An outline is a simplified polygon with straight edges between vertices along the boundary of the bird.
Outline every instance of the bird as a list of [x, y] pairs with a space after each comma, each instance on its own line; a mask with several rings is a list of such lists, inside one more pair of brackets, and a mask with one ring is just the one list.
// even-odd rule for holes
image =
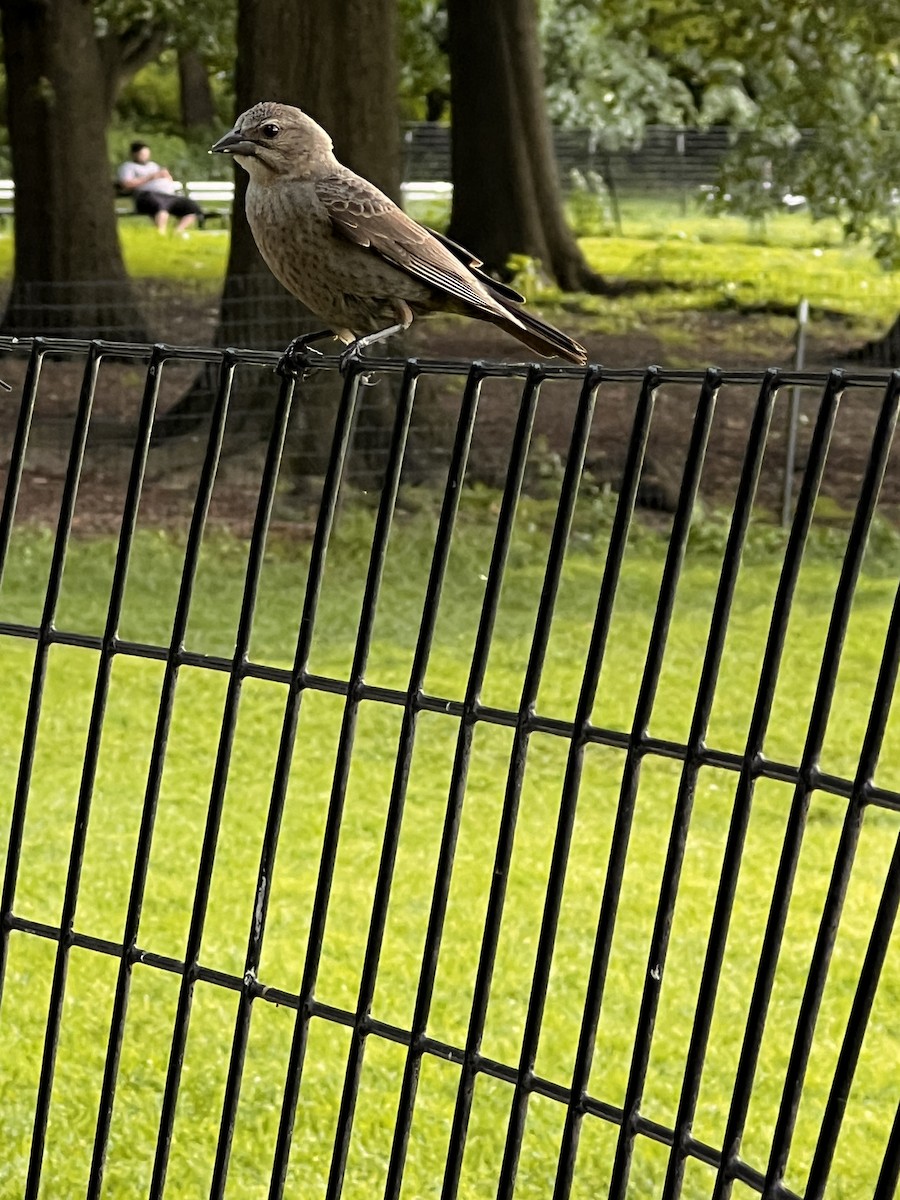
[[342, 371], [366, 347], [409, 328], [416, 317], [444, 311], [493, 323], [542, 356], [557, 356], [582, 366], [588, 361], [585, 347], [523, 307], [524, 296], [481, 270], [484, 262], [449, 238], [415, 221], [373, 184], [341, 164], [334, 155], [332, 139], [324, 129], [298, 107], [265, 100], [239, 115], [232, 129], [212, 146], [210, 153], [230, 154], [249, 176], [245, 205], [249, 225], [263, 260], [279, 282], [329, 328], [294, 339], [278, 366], [282, 370], [304, 355], [312, 342], [335, 336], [348, 347], [341, 356]]

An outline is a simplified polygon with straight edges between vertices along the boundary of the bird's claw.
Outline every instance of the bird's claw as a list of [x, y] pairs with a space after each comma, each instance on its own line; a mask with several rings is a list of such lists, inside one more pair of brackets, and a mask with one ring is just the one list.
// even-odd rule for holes
[[[363, 357], [355, 342], [350, 344], [341, 354], [339, 358], [339, 371], [345, 379], [355, 363], [363, 362]], [[372, 372], [358, 374], [359, 385], [365, 387], [373, 386], [377, 381], [377, 375]]]
[[[283, 377], [297, 381], [305, 381], [321, 369], [321, 362], [325, 356], [311, 345], [312, 341], [321, 337], [321, 333], [314, 335], [302, 335], [293, 339], [284, 352], [275, 368], [277, 373]], [[338, 362], [340, 374], [346, 378], [355, 364], [361, 363], [363, 359], [357, 343], [353, 342], [341, 353]], [[378, 380], [374, 373], [367, 372], [358, 374], [359, 385], [364, 386], [371, 386]]]
[[302, 337], [297, 337], [289, 344], [279, 361], [275, 369], [280, 376], [302, 382], [310, 378], [319, 368], [313, 360], [325, 358], [323, 354], [314, 348]]

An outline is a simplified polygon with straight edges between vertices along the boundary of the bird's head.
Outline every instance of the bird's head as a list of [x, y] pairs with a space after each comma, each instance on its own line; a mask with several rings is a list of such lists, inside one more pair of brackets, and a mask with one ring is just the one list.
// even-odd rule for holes
[[232, 130], [214, 144], [209, 152], [230, 154], [252, 177], [262, 182], [277, 176], [303, 177], [314, 170], [318, 164], [333, 162], [331, 139], [325, 131], [298, 108], [273, 102], [264, 102], [256, 105], [239, 116]]

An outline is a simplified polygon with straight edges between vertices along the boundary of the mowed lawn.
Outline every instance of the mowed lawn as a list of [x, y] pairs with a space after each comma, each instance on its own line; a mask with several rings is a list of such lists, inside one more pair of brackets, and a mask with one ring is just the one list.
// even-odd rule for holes
[[[227, 683], [226, 673], [184, 665], [179, 673], [138, 942], [143, 951], [184, 956]], [[75, 924], [78, 932], [121, 942], [164, 664], [123, 654], [114, 659]], [[14, 908], [20, 917], [58, 924], [98, 656], [93, 650], [55, 644], [49, 657]], [[254, 909], [255, 880], [288, 690], [282, 683], [250, 679], [243, 687], [200, 958], [202, 965], [241, 977]], [[369, 698], [360, 707], [316, 994], [318, 1001], [355, 1009], [403, 708]], [[590, 1094], [616, 1106], [623, 1102], [680, 765], [650, 754], [644, 761], [590, 1083]], [[736, 781], [733, 771], [700, 771], [642, 1111], [667, 1126], [674, 1120]], [[262, 983], [296, 993], [299, 986], [345, 700], [313, 689], [303, 697], [259, 973]], [[459, 722], [453, 715], [428, 711], [419, 721], [372, 1015], [407, 1029], [411, 1021]], [[621, 749], [588, 747], [536, 1071], [567, 1088], [571, 1077], [625, 756]], [[567, 738], [536, 732], [530, 742], [482, 1053], [505, 1064], [518, 1062], [567, 752]], [[457, 1047], [465, 1044], [512, 740], [512, 730], [481, 721], [476, 728], [428, 1033]], [[761, 780], [756, 790], [693, 1134], [720, 1146], [792, 790], [788, 784]], [[78, 948], [71, 957], [44, 1164], [44, 1197], [85, 1194], [118, 959]], [[836, 796], [814, 794], [741, 1155], [764, 1171], [797, 1011], [846, 807]], [[121, 1199], [147, 1194], [180, 976], [140, 964], [134, 969], [103, 1195]], [[811, 1057], [787, 1182], [802, 1190], [900, 815], [868, 810]], [[23, 1194], [56, 943], [14, 930], [0, 1011], [0, 1198]], [[237, 994], [202, 981], [196, 986], [165, 1194], [189, 1199], [208, 1193], [237, 1005]], [[900, 948], [895, 938], [874, 1007], [835, 1160], [831, 1198], [870, 1197], [898, 1099]], [[841, 535], [816, 537], [801, 573], [765, 748], [767, 758], [799, 761], [840, 564]], [[821, 763], [831, 774], [854, 777], [898, 573], [891, 542], [864, 564]], [[707, 743], [740, 754], [746, 738], [780, 564], [780, 541], [762, 529], [741, 570]], [[240, 1199], [266, 1196], [295, 1013], [256, 1000], [226, 1193]], [[573, 719], [605, 558], [609, 511], [580, 507], [566, 562], [537, 705], [540, 715]], [[488, 568], [497, 506], [485, 494], [465, 492], [424, 689], [448, 700], [463, 698]], [[605, 729], [630, 730], [665, 554], [665, 534], [637, 528], [626, 555], [592, 719]], [[649, 732], [682, 743], [689, 731], [720, 563], [716, 539], [699, 537], [688, 547]], [[407, 686], [436, 524], [432, 510], [398, 516], [390, 543], [366, 681], [401, 691]], [[516, 709], [545, 569], [549, 522], [542, 507], [525, 505], [514, 536], [482, 696], [490, 707]], [[313, 1018], [285, 1195], [323, 1196], [351, 1036], [347, 1027]], [[348, 678], [374, 519], [370, 509], [350, 503], [340, 513], [329, 555], [309, 668], [320, 676]], [[368, 1042], [343, 1190], [353, 1200], [382, 1194], [406, 1050], [372, 1035]], [[233, 651], [247, 543], [220, 532], [206, 537], [186, 639], [188, 650], [228, 657]], [[271, 540], [265, 559], [249, 659], [256, 663], [290, 666], [306, 578], [308, 545], [285, 537]], [[167, 645], [184, 548], [177, 537], [143, 530], [135, 543], [120, 633], [132, 641]], [[425, 1055], [404, 1181], [404, 1197], [439, 1197], [460, 1068]], [[0, 858], [6, 850], [35, 646], [29, 638], [0, 637], [4, 703], [0, 749]], [[503, 1151], [512, 1087], [482, 1074], [478, 1077], [459, 1194], [473, 1200], [494, 1193]], [[71, 545], [56, 624], [62, 630], [101, 633], [115, 550], [112, 540], [87, 539]], [[0, 600], [0, 620], [38, 622], [51, 546], [46, 534], [17, 532]], [[537, 1200], [551, 1195], [565, 1108], [539, 1096], [530, 1103], [516, 1195]], [[614, 1125], [586, 1118], [572, 1195], [584, 1200], [605, 1194], [618, 1130]], [[658, 1195], [668, 1159], [663, 1145], [638, 1138], [629, 1195]], [[900, 722], [893, 719], [877, 777], [882, 787], [900, 788]], [[708, 1196], [714, 1172], [693, 1160], [687, 1167], [685, 1196]]]

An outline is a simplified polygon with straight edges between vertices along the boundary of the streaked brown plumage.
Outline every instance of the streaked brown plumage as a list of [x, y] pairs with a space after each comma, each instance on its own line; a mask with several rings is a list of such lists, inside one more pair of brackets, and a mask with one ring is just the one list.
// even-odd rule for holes
[[492, 322], [541, 355], [558, 355], [580, 365], [587, 361], [584, 347], [522, 307], [524, 297], [480, 271], [481, 261], [447, 238], [418, 224], [376, 187], [339, 163], [332, 153], [332, 140], [322, 128], [295, 107], [264, 101], [241, 115], [230, 132], [213, 145], [213, 152], [231, 153], [250, 176], [246, 197], [247, 218], [262, 257], [281, 284], [326, 323], [341, 341], [362, 347], [409, 326], [415, 317], [440, 310]]

